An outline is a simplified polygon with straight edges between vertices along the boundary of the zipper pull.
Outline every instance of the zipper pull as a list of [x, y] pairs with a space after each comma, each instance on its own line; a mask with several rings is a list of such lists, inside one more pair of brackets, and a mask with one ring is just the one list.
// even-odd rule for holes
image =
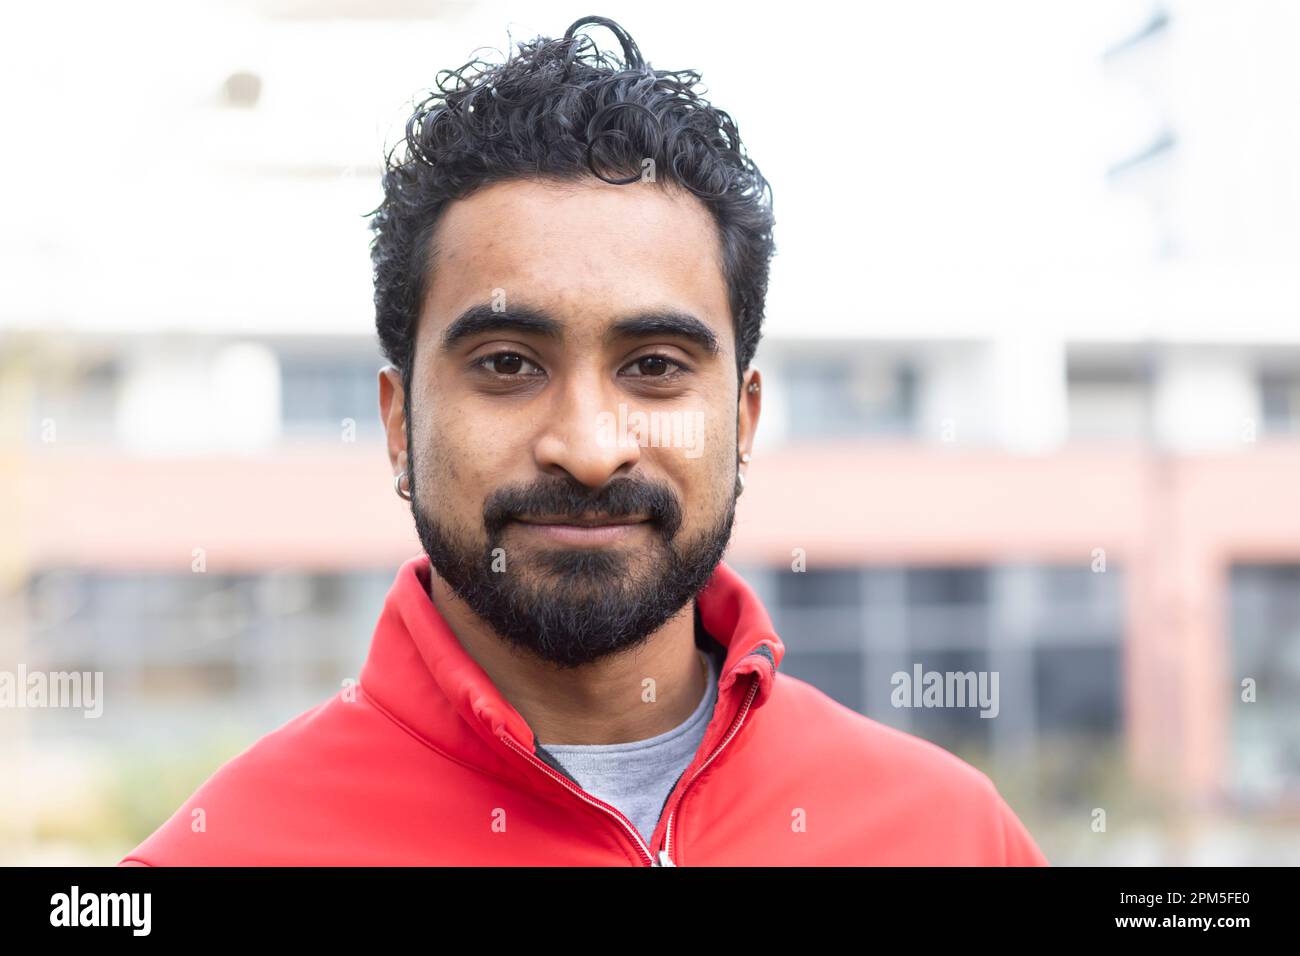
[[674, 867], [676, 866], [669, 857], [667, 851], [661, 849], [658, 856], [658, 861], [653, 865], [658, 866], [665, 866]]

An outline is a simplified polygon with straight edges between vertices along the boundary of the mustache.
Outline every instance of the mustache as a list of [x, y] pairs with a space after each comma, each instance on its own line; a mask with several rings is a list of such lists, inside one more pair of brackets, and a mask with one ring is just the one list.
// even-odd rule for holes
[[484, 504], [484, 525], [490, 537], [495, 537], [511, 520], [552, 515], [574, 517], [593, 512], [613, 518], [645, 514], [666, 538], [673, 538], [682, 522], [682, 509], [675, 495], [665, 486], [624, 478], [612, 481], [595, 491], [573, 480], [543, 480], [525, 485], [506, 486], [494, 492]]

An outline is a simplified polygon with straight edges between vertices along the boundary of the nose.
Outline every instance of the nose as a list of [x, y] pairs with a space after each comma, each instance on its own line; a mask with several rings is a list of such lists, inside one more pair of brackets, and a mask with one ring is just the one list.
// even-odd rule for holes
[[603, 382], [598, 371], [592, 370], [569, 375], [553, 389], [553, 400], [544, 412], [547, 418], [534, 443], [534, 461], [543, 472], [560, 477], [567, 475], [589, 488], [600, 488], [615, 477], [623, 477], [635, 468], [641, 453], [637, 430], [628, 423], [635, 422], [634, 410], [611, 384]]

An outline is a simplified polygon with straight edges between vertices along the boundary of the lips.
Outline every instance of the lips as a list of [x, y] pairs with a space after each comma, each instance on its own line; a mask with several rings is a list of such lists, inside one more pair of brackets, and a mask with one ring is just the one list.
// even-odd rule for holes
[[648, 518], [632, 516], [609, 516], [583, 515], [585, 516], [521, 517], [514, 519], [521, 523], [538, 525], [567, 526], [587, 528], [616, 526], [637, 524], [647, 522]]

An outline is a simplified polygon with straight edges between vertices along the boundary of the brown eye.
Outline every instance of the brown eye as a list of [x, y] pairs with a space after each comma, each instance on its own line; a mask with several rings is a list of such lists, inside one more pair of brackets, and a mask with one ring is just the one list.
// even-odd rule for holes
[[507, 352], [497, 352], [477, 360], [474, 364], [490, 372], [503, 377], [521, 377], [521, 372], [525, 375], [539, 374], [540, 370], [536, 365], [517, 353]]
[[633, 361], [627, 368], [638, 370], [630, 377], [650, 377], [664, 379], [671, 379], [689, 370], [679, 362], [666, 356], [655, 354], [650, 354]]

